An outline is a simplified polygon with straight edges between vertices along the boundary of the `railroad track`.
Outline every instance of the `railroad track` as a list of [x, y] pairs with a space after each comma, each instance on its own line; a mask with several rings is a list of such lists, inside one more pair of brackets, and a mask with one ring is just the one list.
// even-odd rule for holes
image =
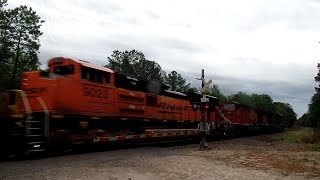
[[[145, 147], [163, 147], [163, 148], [175, 146], [182, 146], [192, 144], [199, 144], [201, 140], [201, 136], [194, 136], [192, 137], [182, 138], [182, 137], [175, 139], [165, 139], [156, 141], [144, 142], [128, 142], [124, 141], [120, 142], [108, 142], [91, 145], [85, 144], [79, 144], [71, 145], [65, 148], [66, 149], [61, 149], [57, 151], [53, 150], [46, 151], [41, 153], [34, 154], [26, 156], [23, 154], [17, 154], [2, 158], [1, 161], [14, 160], [22, 160], [38, 158], [42, 158], [60, 156], [76, 154], [83, 153], [97, 152], [114, 150], [127, 149]], [[208, 137], [208, 142], [223, 140], [238, 138], [254, 136], [265, 135], [271, 133], [264, 133], [258, 132], [256, 133], [247, 134], [243, 134], [240, 136], [214, 136]], [[302, 128], [294, 128], [292, 129], [287, 129], [283, 132], [289, 131], [298, 130]]]

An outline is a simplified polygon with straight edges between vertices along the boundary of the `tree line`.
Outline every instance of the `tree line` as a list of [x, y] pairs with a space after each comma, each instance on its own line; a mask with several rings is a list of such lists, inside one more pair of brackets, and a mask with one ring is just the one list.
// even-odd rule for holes
[[[20, 76], [22, 72], [28, 71], [39, 70], [40, 64], [38, 56], [40, 45], [39, 37], [43, 34], [40, 30], [40, 28], [44, 22], [38, 14], [30, 7], [24, 5], [11, 9], [7, 7], [8, 3], [7, 0], [0, 0], [0, 25], [1, 29], [0, 34], [0, 91], [8, 89], [19, 88]], [[126, 74], [147, 80], [157, 80], [170, 86], [171, 90], [181, 92], [194, 91], [198, 91], [197, 88], [191, 86], [181, 74], [173, 70], [167, 74], [156, 61], [147, 59], [143, 53], [137, 50], [125, 51], [115, 50], [107, 59], [108, 63], [105, 65], [116, 72]], [[262, 94], [248, 94], [241, 92], [227, 96], [222, 93], [218, 85], [213, 84], [205, 93], [219, 98], [221, 100], [236, 101], [247, 106], [267, 111], [272, 111], [284, 114], [286, 127], [291, 127], [296, 120], [296, 116], [290, 104], [279, 102], [273, 102], [272, 98], [268, 95]], [[320, 102], [320, 96], [318, 92], [313, 98], [312, 103]], [[311, 109], [317, 109], [317, 106], [310, 106]], [[311, 112], [310, 117], [316, 117]], [[317, 112], [314, 110], [312, 112]]]
[[315, 127], [320, 128], [320, 63], [318, 63], [317, 68], [318, 68], [318, 72], [316, 76], [315, 75], [315, 80], [318, 84], [319, 83], [318, 87], [315, 87], [315, 93], [311, 98], [310, 103], [308, 109], [308, 111], [300, 117], [296, 124], [299, 126]]

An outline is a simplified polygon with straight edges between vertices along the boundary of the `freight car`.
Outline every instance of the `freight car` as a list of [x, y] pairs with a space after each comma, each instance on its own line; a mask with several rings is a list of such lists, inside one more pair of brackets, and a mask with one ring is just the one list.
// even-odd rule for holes
[[[122, 142], [129, 141], [139, 141], [192, 136], [197, 136], [198, 132], [197, 128], [203, 113], [197, 109], [201, 106], [198, 102], [202, 96], [197, 93], [183, 93], [170, 91], [168, 86], [156, 81], [148, 81], [139, 79], [122, 74], [116, 73], [110, 69], [92, 64], [85, 61], [60, 57], [49, 60], [48, 64], [49, 68], [48, 72], [38, 71], [23, 73], [21, 79], [21, 90], [11, 90], [0, 95], [0, 135], [1, 141], [6, 143], [10, 150], [15, 149], [22, 149], [26, 152], [37, 152], [72, 144], [108, 142], [118, 141]], [[269, 125], [268, 119], [264, 114], [260, 115], [253, 109], [249, 109], [236, 103], [225, 102], [221, 104], [216, 97], [205, 96], [210, 100], [206, 110], [206, 120], [208, 124], [208, 135], [215, 135], [241, 133], [245, 127], [265, 127]], [[281, 120], [278, 115], [276, 120], [272, 117], [272, 126], [281, 126]]]

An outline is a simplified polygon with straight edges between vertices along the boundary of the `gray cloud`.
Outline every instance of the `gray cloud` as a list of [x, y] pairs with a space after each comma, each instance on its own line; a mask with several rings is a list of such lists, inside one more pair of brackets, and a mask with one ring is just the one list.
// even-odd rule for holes
[[11, 0], [8, 4], [12, 7], [24, 4], [33, 7], [46, 22], [41, 29], [44, 33], [41, 38], [40, 59], [44, 66], [50, 57], [62, 56], [86, 60], [99, 65], [105, 65], [107, 57], [111, 55], [113, 50], [128, 50], [135, 49], [143, 52], [148, 59], [156, 61], [168, 72], [175, 70], [180, 73], [196, 86], [200, 84], [194, 78], [200, 75], [201, 69], [205, 69], [206, 76], [214, 80], [226, 94], [235, 93], [240, 90], [249, 93], [263, 93], [270, 94], [275, 101], [285, 101], [291, 103], [299, 115], [306, 111], [310, 98], [313, 94], [315, 85], [313, 77], [317, 74], [316, 63], [320, 54], [317, 45], [320, 37], [318, 21], [320, 14], [320, 8], [319, 1], [314, 0], [256, 1], [234, 1], [230, 2], [210, 1], [192, 2], [156, 1], [139, 0], [134, 2], [130, 1], [83, 1], [79, 0], [67, 1], [35, 1]]
[[158, 42], [160, 42], [156, 44], [158, 44], [164, 48], [167, 48], [169, 50], [175, 50], [182, 51], [182, 53], [190, 52], [197, 53], [204, 50], [202, 48], [196, 45], [180, 39], [172, 38], [164, 38], [162, 39], [158, 39]]
[[[252, 82], [239, 79], [229, 78], [224, 78], [217, 81], [219, 86], [224, 94], [228, 95], [236, 93], [240, 91], [250, 94], [254, 93], [259, 94], [267, 94], [271, 96], [275, 102], [286, 102], [291, 104], [295, 111], [299, 116], [306, 112], [305, 107], [310, 101], [310, 94], [314, 93], [314, 88], [309, 84], [305, 86], [300, 86], [298, 87], [294, 85], [290, 84], [278, 84], [270, 82], [265, 82], [267, 83], [262, 82], [256, 83], [258, 82]], [[193, 85], [197, 84], [197, 87], [200, 87], [200, 84], [194, 80], [190, 79], [189, 80], [193, 81]]]
[[250, 13], [240, 12], [241, 16], [237, 20], [235, 23], [235, 28], [246, 31], [246, 30], [253, 31], [262, 28], [271, 24], [281, 24], [287, 26], [291, 29], [305, 30], [310, 31], [316, 31], [320, 30], [320, 26], [318, 20], [320, 17], [319, 11], [320, 9], [320, 2], [316, 0], [293, 0], [289, 3], [286, 1], [259, 1], [256, 6], [251, 9], [253, 7], [247, 7], [253, 11]]

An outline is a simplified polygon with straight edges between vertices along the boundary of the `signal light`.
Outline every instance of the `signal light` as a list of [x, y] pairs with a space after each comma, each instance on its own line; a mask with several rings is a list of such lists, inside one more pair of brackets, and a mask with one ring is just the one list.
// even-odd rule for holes
[[211, 107], [210, 106], [208, 103], [201, 103], [200, 109], [202, 112], [205, 111], [209, 111]]

